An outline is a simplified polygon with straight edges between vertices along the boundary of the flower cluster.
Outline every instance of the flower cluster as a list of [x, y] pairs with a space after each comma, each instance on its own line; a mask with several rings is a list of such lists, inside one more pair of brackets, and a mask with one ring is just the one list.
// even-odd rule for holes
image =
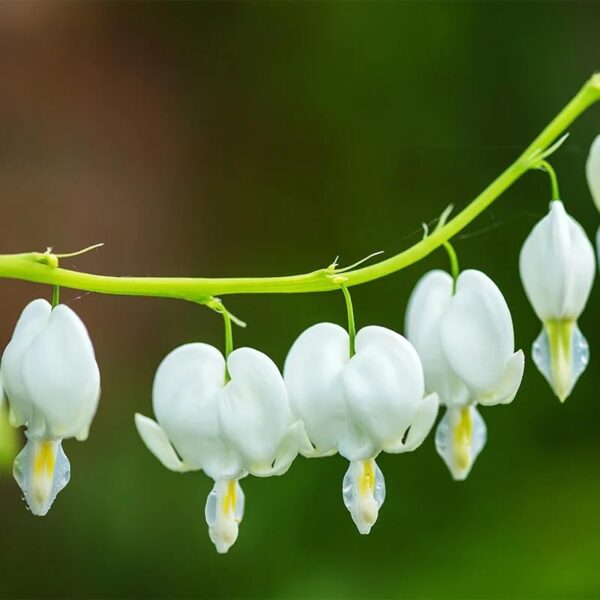
[[[229, 315], [220, 304], [226, 322], [226, 354], [205, 343], [185, 344], [169, 353], [157, 369], [152, 395], [155, 420], [136, 413], [134, 422], [145, 445], [164, 466], [174, 472], [204, 471], [214, 482], [204, 509], [210, 538], [219, 553], [227, 552], [236, 541], [244, 511], [244, 494], [239, 482], [246, 476], [268, 477], [285, 474], [299, 454], [310, 459], [339, 454], [350, 463], [342, 482], [342, 498], [360, 534], [370, 533], [385, 499], [385, 478], [375, 461], [381, 452], [400, 454], [418, 449], [434, 425], [440, 404], [446, 408], [435, 433], [435, 447], [455, 480], [465, 480], [487, 440], [486, 426], [478, 408], [512, 403], [523, 379], [525, 355], [515, 349], [513, 322], [505, 297], [490, 277], [478, 270], [459, 271], [453, 248], [446, 244], [453, 259], [452, 275], [438, 269], [423, 275], [410, 296], [405, 322], [406, 337], [385, 327], [367, 326], [356, 332], [351, 301], [343, 276], [338, 279], [348, 307], [348, 330], [331, 322], [310, 326], [291, 346], [282, 372], [267, 355], [250, 347], [233, 350]], [[61, 446], [64, 439], [86, 440], [98, 404], [101, 382], [91, 340], [82, 321], [68, 306], [38, 299], [25, 306], [0, 364], [0, 410], [7, 399], [11, 426], [25, 426], [26, 445], [14, 461], [14, 476], [33, 515], [46, 515], [56, 496], [70, 480], [70, 464]], [[568, 214], [556, 191], [547, 215], [537, 223], [525, 241], [520, 254], [520, 275], [528, 298], [543, 327], [533, 346], [533, 360], [560, 400], [565, 401], [589, 361], [589, 347], [577, 324], [589, 296], [595, 273], [595, 253], [582, 227]], [[587, 164], [588, 183], [600, 210], [600, 137], [594, 142]]]

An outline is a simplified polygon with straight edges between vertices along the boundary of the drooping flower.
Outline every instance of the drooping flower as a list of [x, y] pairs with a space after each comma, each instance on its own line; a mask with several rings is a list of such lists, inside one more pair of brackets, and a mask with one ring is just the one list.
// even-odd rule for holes
[[[586, 171], [587, 179], [591, 194], [597, 208], [600, 212], [600, 135], [598, 135], [592, 143], [586, 165]], [[600, 262], [600, 228], [599, 226], [596, 236], [596, 249]]]
[[19, 318], [11, 340], [3, 355], [0, 370], [0, 377], [10, 405], [10, 419], [14, 427], [25, 425], [27, 443], [14, 462], [13, 473], [33, 514], [42, 516], [48, 512], [56, 496], [68, 483], [70, 476], [70, 464], [62, 448], [62, 440], [73, 437], [81, 441], [87, 438], [92, 420], [96, 411], [100, 393], [100, 378], [92, 344], [85, 326], [73, 310], [63, 304], [53, 308], [46, 300], [37, 299], [27, 305]]
[[598, 210], [600, 211], [600, 135], [598, 135], [592, 143], [586, 164], [586, 172], [588, 184], [594, 201]]
[[578, 327], [577, 320], [583, 311], [592, 287], [595, 270], [595, 260], [593, 248], [580, 224], [568, 215], [561, 200], [551, 201], [549, 213], [536, 224], [525, 241], [520, 254], [520, 272], [522, 282], [529, 300], [543, 326], [542, 331], [534, 343], [532, 353], [535, 364], [549, 382], [556, 395], [563, 402], [570, 394], [577, 380], [589, 362], [589, 347]]
[[216, 482], [207, 499], [205, 514], [210, 537], [219, 553], [225, 553], [235, 543], [244, 509], [244, 495], [238, 481], [248, 474], [264, 477], [283, 474], [288, 470], [305, 438], [301, 422], [294, 418], [289, 408], [286, 389], [280, 371], [268, 356], [252, 348], [240, 348], [231, 352], [226, 361], [219, 350], [204, 343], [191, 343], [177, 348], [165, 357], [156, 373], [153, 389], [153, 408], [158, 422], [139, 414], [134, 417], [138, 431], [148, 448], [167, 469], [179, 472], [202, 470]]
[[524, 359], [522, 351], [514, 352], [514, 334], [510, 312], [501, 292], [489, 277], [477, 270], [466, 270], [458, 276], [455, 293], [453, 278], [445, 271], [435, 270], [424, 275], [417, 284], [410, 298], [406, 318], [407, 337], [414, 345], [422, 361], [425, 377], [425, 388], [428, 393], [437, 393], [441, 404], [447, 405], [447, 410], [436, 431], [436, 448], [455, 480], [465, 480], [485, 444], [487, 435], [486, 424], [476, 408], [477, 404], [487, 406], [510, 403], [515, 397], [523, 375]]
[[289, 394], [292, 411], [302, 419], [313, 448], [302, 451], [305, 456], [328, 456], [338, 452], [351, 463], [343, 481], [343, 499], [360, 533], [368, 534], [375, 522], [385, 497], [385, 480], [374, 460], [381, 451], [395, 453], [414, 450], [421, 444], [433, 425], [438, 409], [437, 397], [433, 395], [424, 398], [423, 370], [418, 355], [409, 342], [395, 331], [371, 325], [360, 330], [355, 339], [355, 354], [351, 357], [349, 335], [343, 327], [330, 323], [319, 323], [305, 330], [294, 343], [286, 359], [284, 377]]

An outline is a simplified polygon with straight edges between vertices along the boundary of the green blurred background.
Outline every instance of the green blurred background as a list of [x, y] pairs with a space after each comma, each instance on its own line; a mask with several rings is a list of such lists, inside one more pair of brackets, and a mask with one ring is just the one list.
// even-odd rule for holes
[[[345, 265], [379, 249], [390, 255], [420, 239], [420, 222], [433, 219], [451, 202], [462, 208], [518, 154], [600, 65], [598, 2], [345, 2], [111, 3], [5, 2], [0, 5], [0, 181], [1, 252], [44, 250], [48, 244], [65, 253], [102, 240], [104, 249], [66, 262], [64, 266], [108, 274], [225, 276], [290, 274], [327, 266], [338, 253]], [[206, 309], [174, 301], [100, 296], [63, 290], [63, 296], [88, 324], [103, 376], [103, 398], [87, 443], [65, 442], [73, 477], [45, 519], [30, 516], [10, 475], [0, 479], [0, 597], [173, 598], [600, 598], [600, 457], [597, 350], [600, 346], [600, 286], [596, 285], [580, 324], [592, 347], [592, 363], [563, 407], [529, 361], [521, 390], [512, 406], [481, 409], [489, 431], [489, 441], [466, 483], [454, 483], [434, 450], [432, 436], [414, 454], [380, 457], [389, 492], [372, 535], [360, 537], [341, 501], [341, 482], [347, 463], [340, 458], [296, 461], [286, 477], [243, 480], [247, 510], [238, 541], [227, 556], [217, 556], [208, 538], [202, 509], [212, 482], [201, 474], [176, 475], [164, 469], [143, 446], [133, 427], [133, 412], [151, 413], [151, 379], [162, 357], [177, 345], [196, 340], [222, 345], [222, 321]], [[522, 292], [517, 265], [520, 244], [546, 208], [550, 190], [545, 175], [532, 172], [455, 240], [462, 266], [483, 269], [500, 285], [512, 310], [518, 347], [528, 350], [540, 327]], [[257, 347], [282, 364], [290, 344], [305, 327], [322, 320], [344, 323], [343, 297], [333, 293], [289, 296], [240, 296], [226, 299], [231, 310], [250, 323], [246, 331], [235, 330], [236, 344]], [[584, 164], [589, 144], [600, 129], [599, 106], [580, 117], [554, 161], [567, 208], [593, 236], [600, 221], [585, 186]], [[407, 298], [417, 279], [428, 269], [447, 266], [441, 250], [418, 265], [353, 291], [359, 325], [376, 323], [401, 330]], [[50, 297], [51, 289], [3, 280], [0, 343], [5, 346], [21, 308], [34, 296]]]

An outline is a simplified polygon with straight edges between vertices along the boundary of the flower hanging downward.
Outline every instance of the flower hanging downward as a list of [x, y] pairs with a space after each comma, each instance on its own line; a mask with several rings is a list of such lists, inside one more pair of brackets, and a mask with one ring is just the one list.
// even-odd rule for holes
[[548, 381], [558, 398], [563, 401], [569, 396], [577, 380], [589, 362], [589, 347], [577, 325], [577, 320], [583, 311], [592, 286], [595, 270], [595, 261], [593, 248], [580, 224], [567, 214], [561, 200], [551, 201], [549, 214], [536, 224], [524, 243], [520, 256], [520, 274], [528, 298], [543, 325], [542, 331], [533, 344], [533, 358], [536, 365]]
[[465, 480], [475, 460], [485, 444], [487, 435], [485, 423], [476, 408], [477, 404], [488, 406], [509, 403], [514, 399], [523, 376], [524, 358], [522, 351], [515, 352], [513, 327], [509, 309], [499, 289], [483, 272], [468, 269], [458, 276], [455, 293], [453, 295], [453, 278], [445, 271], [435, 270], [424, 275], [418, 283], [410, 298], [406, 319], [407, 336], [414, 345], [423, 363], [426, 391], [437, 393], [441, 404], [447, 405], [447, 411], [436, 431], [436, 449], [447, 465], [455, 480]]
[[435, 394], [424, 398], [423, 373], [419, 357], [409, 342], [395, 331], [371, 325], [360, 330], [355, 339], [355, 354], [351, 357], [349, 335], [342, 327], [329, 323], [320, 323], [304, 331], [291, 348], [285, 363], [284, 376], [293, 412], [302, 419], [313, 448], [302, 453], [306, 456], [328, 456], [338, 452], [351, 463], [343, 482], [343, 499], [360, 533], [368, 534], [376, 521], [385, 496], [384, 476], [374, 460], [381, 451], [396, 453], [414, 450], [421, 444], [433, 425], [437, 412], [438, 404]]
[[[586, 175], [591, 194], [597, 209], [600, 211], [600, 135], [598, 135], [592, 143], [586, 165]], [[596, 250], [600, 259], [600, 228], [599, 226], [596, 236]]]
[[204, 343], [192, 343], [177, 348], [164, 358], [156, 374], [153, 390], [153, 407], [158, 423], [137, 413], [135, 419], [138, 431], [148, 448], [167, 469], [181, 472], [201, 469], [216, 482], [207, 500], [205, 514], [210, 537], [219, 553], [226, 553], [236, 540], [244, 509], [244, 496], [238, 481], [249, 473], [261, 477], [284, 474], [297, 455], [304, 436], [302, 424], [293, 417], [289, 409], [285, 386], [279, 370], [269, 357], [255, 349], [243, 348], [232, 351], [226, 361], [219, 350]]
[[13, 473], [33, 514], [42, 516], [48, 512], [56, 496], [68, 483], [70, 476], [70, 465], [61, 445], [63, 439], [74, 437], [80, 441], [86, 439], [98, 403], [100, 391], [100, 378], [92, 344], [85, 326], [76, 314], [66, 305], [58, 305], [53, 309], [46, 300], [38, 299], [28, 304], [19, 318], [12, 338], [3, 355], [0, 371], [1, 380], [10, 404], [10, 419], [14, 426], [26, 425], [27, 444], [14, 461]]
[[600, 212], [600, 134], [594, 140], [591, 147], [586, 164], [586, 175], [591, 194], [597, 208]]

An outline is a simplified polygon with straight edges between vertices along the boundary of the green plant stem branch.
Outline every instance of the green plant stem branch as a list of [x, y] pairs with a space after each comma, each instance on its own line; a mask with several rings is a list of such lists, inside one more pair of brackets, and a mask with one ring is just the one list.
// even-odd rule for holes
[[[52, 254], [27, 253], [23, 254], [0, 255], [0, 277], [17, 279], [98, 293], [175, 298], [206, 304], [210, 303], [215, 295], [255, 293], [297, 293], [330, 291], [339, 289], [339, 283], [334, 282], [335, 270], [325, 268], [302, 275], [275, 277], [212, 278], [152, 277], [117, 277], [97, 275], [58, 268], [58, 257]], [[600, 98], [600, 74], [595, 74], [513, 163], [457, 215], [424, 239], [392, 257], [369, 266], [344, 272], [345, 284], [349, 287], [372, 281], [396, 272], [421, 260], [462, 230], [470, 223], [526, 172], [540, 163], [549, 147], [571, 124], [575, 119]]]

